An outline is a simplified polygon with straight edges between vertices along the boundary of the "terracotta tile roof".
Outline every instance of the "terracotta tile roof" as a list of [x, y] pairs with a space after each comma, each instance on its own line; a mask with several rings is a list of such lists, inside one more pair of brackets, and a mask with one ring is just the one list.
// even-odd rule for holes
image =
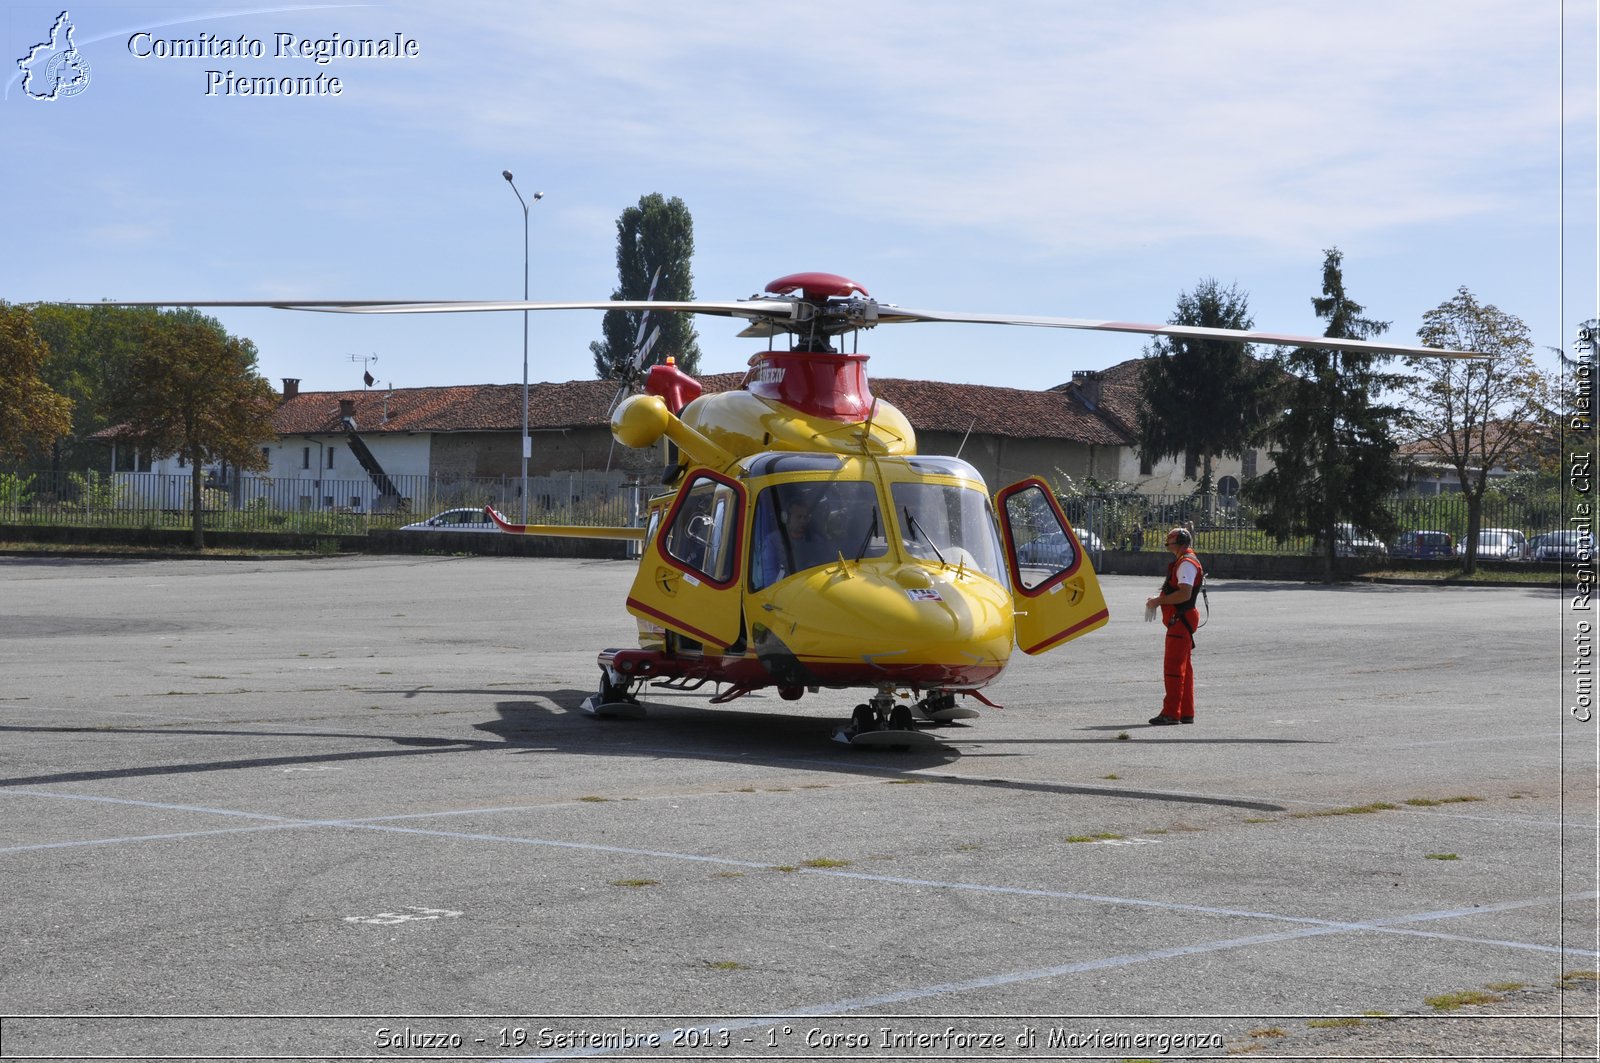
[[[977, 432], [1015, 438], [1059, 439], [1095, 445], [1123, 445], [1129, 440], [1116, 424], [1091, 411], [1078, 397], [1067, 393], [893, 378], [872, 379], [872, 393], [899, 408], [919, 431]], [[520, 431], [520, 384], [329, 392], [303, 392], [281, 403], [273, 418], [280, 435], [341, 433], [340, 400], [352, 400], [357, 425], [362, 433]], [[530, 384], [530, 429], [606, 426], [618, 386], [606, 380]], [[698, 377], [707, 394], [735, 390], [743, 380], [744, 373], [720, 373]]]
[[[521, 384], [504, 384], [333, 392], [303, 392], [281, 403], [274, 415], [274, 426], [281, 435], [342, 433], [340, 408], [342, 399], [353, 401], [356, 424], [363, 433], [426, 432], [521, 431]], [[591, 380], [557, 383], [529, 384], [529, 428], [557, 428], [609, 424], [608, 411], [617, 386], [607, 381]]]
[[975, 432], [1011, 438], [1057, 439], [1096, 445], [1124, 445], [1128, 440], [1114, 425], [1094, 413], [1073, 396], [1058, 392], [892, 378], [872, 380], [871, 386], [875, 395], [899, 408], [919, 431]]
[[1079, 378], [1053, 387], [1051, 391], [1073, 395], [1118, 428], [1130, 444], [1137, 438], [1140, 404], [1139, 369], [1145, 359], [1141, 358], [1129, 359], [1091, 375], [1099, 379], [1099, 402], [1090, 403], [1085, 393], [1083, 383]]
[[[1537, 462], [1541, 449], [1553, 451], [1559, 449], [1559, 437], [1548, 428], [1534, 423], [1518, 424], [1496, 419], [1481, 427], [1474, 426], [1470, 443], [1459, 429], [1453, 434], [1454, 440], [1443, 434], [1401, 443], [1397, 450], [1402, 456], [1418, 462], [1450, 466], [1452, 453], [1459, 450], [1474, 458], [1481, 456], [1485, 448], [1496, 451], [1503, 466], [1514, 467]], [[1516, 434], [1510, 440], [1506, 438], [1514, 429]]]

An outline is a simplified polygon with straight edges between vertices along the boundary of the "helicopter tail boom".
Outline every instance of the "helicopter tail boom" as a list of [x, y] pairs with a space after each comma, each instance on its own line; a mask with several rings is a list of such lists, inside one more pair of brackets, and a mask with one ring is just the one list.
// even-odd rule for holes
[[491, 506], [485, 506], [485, 514], [504, 532], [514, 534], [533, 535], [566, 538], [577, 538], [642, 542], [644, 538], [644, 528], [605, 526], [516, 524], [509, 522]]

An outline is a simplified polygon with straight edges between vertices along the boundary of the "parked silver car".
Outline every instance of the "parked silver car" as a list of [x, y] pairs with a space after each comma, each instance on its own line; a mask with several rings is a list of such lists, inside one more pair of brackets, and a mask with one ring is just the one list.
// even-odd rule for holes
[[1593, 538], [1589, 533], [1568, 529], [1545, 532], [1536, 536], [1528, 543], [1529, 559], [1536, 562], [1561, 562], [1585, 560], [1593, 555]]
[[[1478, 534], [1476, 556], [1478, 560], [1516, 561], [1523, 559], [1523, 550], [1509, 529], [1483, 529]], [[1456, 543], [1456, 549], [1459, 556], [1466, 556], [1468, 540], [1464, 537]]]
[[486, 532], [499, 532], [499, 528], [493, 523], [482, 508], [458, 508], [445, 511], [421, 522], [403, 526], [398, 530], [417, 531]]

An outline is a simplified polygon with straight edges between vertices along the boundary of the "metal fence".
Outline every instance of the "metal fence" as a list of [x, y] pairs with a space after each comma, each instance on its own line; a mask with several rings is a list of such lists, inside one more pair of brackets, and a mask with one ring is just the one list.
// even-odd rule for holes
[[[520, 477], [390, 476], [397, 495], [381, 495], [369, 478], [341, 480], [273, 478], [244, 474], [227, 483], [207, 483], [202, 501], [207, 529], [334, 534], [357, 534], [419, 522], [444, 510], [492, 505], [515, 521], [522, 516]], [[152, 528], [188, 528], [192, 483], [186, 474], [41, 472], [0, 473], [0, 524]], [[1209, 553], [1298, 555], [1315, 552], [1309, 535], [1280, 543], [1255, 526], [1256, 508], [1219, 495], [1070, 495], [1061, 499], [1068, 516], [1091, 550], [1131, 548], [1142, 538], [1144, 550], [1159, 550], [1165, 529], [1193, 522], [1198, 550]], [[551, 475], [529, 478], [528, 521], [534, 523], [615, 526], [637, 526], [649, 496], [662, 490], [660, 483], [634, 480], [615, 472], [607, 476]], [[1459, 493], [1428, 496], [1398, 496], [1389, 503], [1397, 531], [1439, 530], [1459, 541], [1467, 529], [1467, 503]], [[1533, 498], [1486, 497], [1481, 527], [1519, 529], [1529, 537], [1564, 526], [1560, 499], [1552, 495]]]
[[[1197, 548], [1201, 553], [1302, 555], [1317, 552], [1313, 536], [1294, 537], [1281, 544], [1254, 524], [1260, 508], [1218, 495], [1149, 495], [1127, 494], [1068, 496], [1061, 501], [1078, 532], [1090, 531], [1103, 549], [1131, 549], [1142, 539], [1144, 550], [1160, 550], [1166, 529], [1191, 523]], [[1457, 542], [1468, 533], [1467, 499], [1457, 493], [1426, 496], [1398, 495], [1387, 504], [1397, 532], [1441, 531]], [[1513, 498], [1486, 496], [1479, 527], [1521, 530], [1528, 537], [1564, 527], [1559, 497]]]
[[[419, 522], [446, 509], [494, 506], [512, 520], [522, 520], [521, 477], [391, 476], [396, 494], [381, 494], [370, 479], [317, 479], [271, 478], [246, 474], [227, 482], [206, 482], [201, 491], [205, 526], [214, 530], [343, 534], [357, 534]], [[0, 524], [148, 528], [189, 528], [193, 481], [186, 475], [126, 472], [42, 472], [0, 473]], [[649, 494], [660, 489], [659, 484], [643, 484], [616, 474], [604, 478], [562, 475], [529, 477], [528, 522], [601, 526], [635, 525]]]

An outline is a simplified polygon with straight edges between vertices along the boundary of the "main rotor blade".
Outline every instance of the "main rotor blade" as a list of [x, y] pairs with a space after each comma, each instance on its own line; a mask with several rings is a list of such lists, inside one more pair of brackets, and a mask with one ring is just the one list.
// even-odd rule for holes
[[570, 302], [447, 300], [307, 300], [285, 299], [262, 300], [108, 300], [89, 302], [70, 302], [65, 305], [90, 306], [228, 308], [266, 308], [328, 312], [381, 314], [486, 312], [556, 310], [653, 310], [756, 319], [797, 317], [796, 306], [805, 305], [794, 299], [775, 298], [720, 302], [691, 300], [687, 301], [615, 300]]
[[[258, 307], [358, 314], [451, 313], [553, 310], [630, 310], [680, 312], [745, 319], [754, 323], [738, 335], [766, 337], [793, 330], [784, 323], [815, 322], [819, 332], [836, 334], [881, 324], [921, 322], [967, 323], [1075, 329], [1336, 350], [1356, 353], [1485, 360], [1489, 354], [1369, 340], [1306, 336], [1257, 331], [1058, 317], [917, 310], [868, 300], [818, 306], [789, 296], [728, 301], [605, 300], [573, 302], [493, 301], [272, 300], [228, 301], [110, 301], [68, 305], [171, 306], [246, 308]], [[860, 318], [841, 316], [848, 311], [867, 315]]]
[[917, 310], [879, 303], [878, 323], [902, 323], [924, 321], [1046, 327], [1168, 336], [1185, 339], [1202, 339], [1338, 350], [1356, 353], [1397, 354], [1413, 357], [1439, 357], [1459, 359], [1483, 359], [1491, 356], [1480, 352], [1460, 351], [1371, 340], [1302, 336], [1269, 332], [1164, 324], [1150, 324], [1116, 321], [1021, 315], [1005, 315]]

